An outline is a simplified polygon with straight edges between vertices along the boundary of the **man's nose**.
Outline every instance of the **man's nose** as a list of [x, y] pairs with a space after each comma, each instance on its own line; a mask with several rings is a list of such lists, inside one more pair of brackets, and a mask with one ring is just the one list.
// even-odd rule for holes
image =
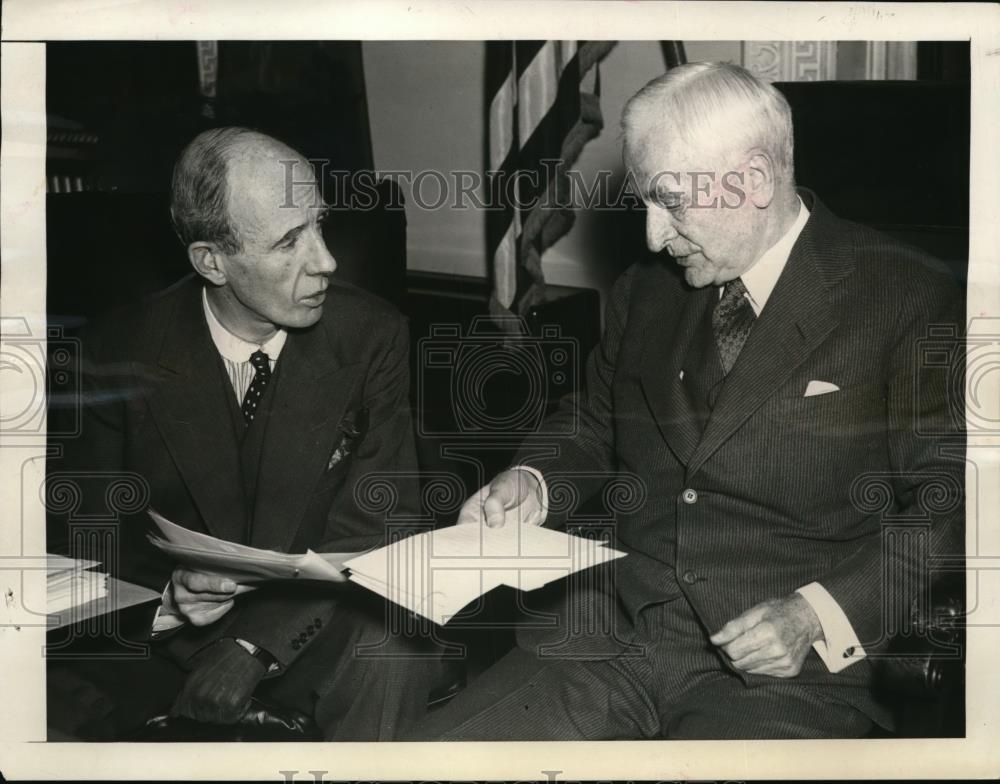
[[309, 266], [308, 270], [311, 274], [320, 275], [330, 275], [336, 270], [337, 266], [336, 261], [330, 252], [323, 237], [321, 232], [316, 232], [313, 251], [310, 255]]
[[648, 249], [655, 253], [663, 249], [665, 245], [679, 235], [673, 225], [672, 218], [669, 211], [655, 206], [648, 206], [646, 220], [646, 236]]

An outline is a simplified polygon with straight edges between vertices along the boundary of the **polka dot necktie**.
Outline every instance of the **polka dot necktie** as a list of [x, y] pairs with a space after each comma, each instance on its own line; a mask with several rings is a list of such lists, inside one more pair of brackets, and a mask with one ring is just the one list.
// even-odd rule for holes
[[255, 374], [243, 400], [242, 407], [242, 413], [248, 426], [253, 420], [264, 391], [271, 378], [270, 360], [267, 354], [259, 349], [251, 355], [249, 360], [255, 370]]
[[747, 295], [747, 289], [739, 277], [726, 284], [723, 294], [713, 311], [712, 318], [713, 331], [719, 356], [724, 371], [727, 375], [734, 365], [746, 341], [756, 316]]

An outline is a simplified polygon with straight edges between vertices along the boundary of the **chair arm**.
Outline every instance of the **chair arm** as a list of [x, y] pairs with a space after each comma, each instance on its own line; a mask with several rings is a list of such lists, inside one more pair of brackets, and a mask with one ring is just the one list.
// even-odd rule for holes
[[885, 654], [877, 659], [876, 668], [882, 685], [892, 692], [929, 699], [942, 698], [964, 686], [965, 601], [964, 596], [964, 572], [949, 574], [932, 584], [930, 606], [924, 614], [915, 606], [911, 616], [911, 624], [906, 633], [899, 633], [891, 640]]

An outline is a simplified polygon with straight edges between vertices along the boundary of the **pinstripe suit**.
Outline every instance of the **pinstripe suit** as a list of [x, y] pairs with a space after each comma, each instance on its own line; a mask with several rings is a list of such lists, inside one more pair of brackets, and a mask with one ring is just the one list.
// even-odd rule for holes
[[[643, 482], [646, 502], [616, 518], [618, 546], [630, 553], [613, 568], [613, 599], [593, 604], [596, 592], [571, 592], [575, 612], [612, 612], [616, 639], [588, 661], [572, 653], [594, 651], [594, 633], [544, 651], [540, 630], [524, 630], [517, 650], [425, 727], [421, 736], [454, 738], [807, 737], [858, 735], [874, 721], [889, 726], [889, 712], [873, 697], [871, 656], [885, 646], [896, 608], [908, 608], [926, 574], [924, 555], [914, 541], [937, 555], [961, 554], [963, 465], [958, 427], [950, 415], [947, 376], [920, 366], [919, 341], [932, 323], [960, 329], [964, 319], [960, 293], [929, 257], [868, 229], [836, 218], [808, 191], [800, 192], [811, 214], [738, 360], [710, 407], [699, 398], [695, 359], [717, 288], [691, 289], [669, 264], [629, 268], [612, 291], [603, 339], [587, 361], [587, 389], [553, 416], [579, 418], [577, 435], [561, 444], [559, 457], [541, 459], [526, 445], [518, 459], [548, 476], [589, 475], [574, 482], [581, 499], [599, 490], [601, 473], [628, 472]], [[708, 635], [761, 601], [784, 596], [817, 580], [842, 608], [870, 657], [833, 675], [811, 651], [799, 676], [785, 680], [735, 670], [708, 642]], [[918, 522], [918, 537], [883, 537], [883, 512]], [[813, 379], [837, 384], [837, 393], [804, 397]], [[864, 495], [866, 479], [884, 495], [881, 509]], [[564, 525], [566, 513], [550, 515], [545, 525]], [[939, 490], [941, 502], [926, 503]]]

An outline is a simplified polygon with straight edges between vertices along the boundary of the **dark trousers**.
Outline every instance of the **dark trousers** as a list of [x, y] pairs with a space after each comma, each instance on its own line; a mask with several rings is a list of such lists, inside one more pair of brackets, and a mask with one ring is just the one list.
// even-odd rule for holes
[[264, 701], [296, 709], [314, 717], [326, 741], [395, 741], [426, 715], [430, 691], [436, 686], [441, 674], [441, 649], [432, 639], [430, 622], [415, 618], [402, 609], [363, 589], [356, 588], [351, 602], [345, 604], [284, 675], [263, 681], [256, 694]]
[[[396, 739], [425, 715], [429, 696], [440, 675], [440, 648], [427, 636], [427, 628], [376, 596], [360, 588], [350, 592], [350, 601], [342, 601], [335, 615], [284, 673], [262, 680], [254, 695], [267, 705], [298, 710], [314, 718], [325, 740], [367, 741]], [[58, 739], [111, 740], [129, 739], [151, 717], [168, 713], [188, 674], [171, 659], [161, 654], [155, 642], [147, 659], [129, 661], [104, 658], [94, 650], [76, 660], [52, 661], [48, 669], [48, 708], [50, 732]]]
[[683, 597], [643, 609], [633, 629], [619, 619], [614, 634], [627, 642], [615, 656], [568, 655], [573, 645], [551, 646], [525, 645], [524, 641], [442, 709], [429, 715], [406, 740], [504, 741], [543, 740], [819, 738], [863, 736], [873, 726], [867, 716], [851, 706], [831, 700], [820, 688], [797, 684], [794, 679], [756, 678], [751, 686], [724, 665], [690, 606]]

